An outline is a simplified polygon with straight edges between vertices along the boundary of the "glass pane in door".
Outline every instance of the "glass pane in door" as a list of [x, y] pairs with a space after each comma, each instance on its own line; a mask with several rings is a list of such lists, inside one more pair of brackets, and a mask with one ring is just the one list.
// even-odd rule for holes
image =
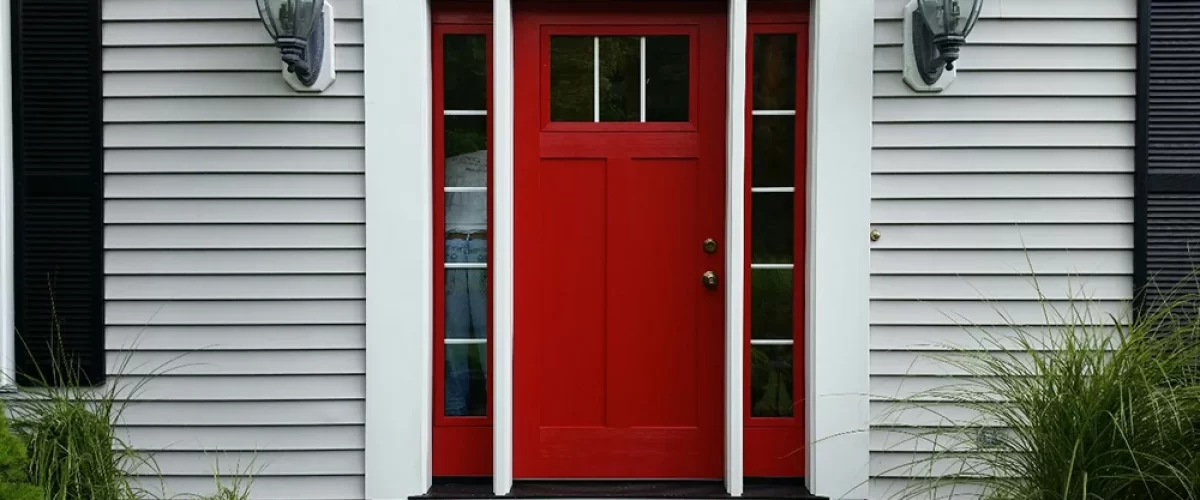
[[555, 122], [687, 122], [690, 116], [690, 38], [684, 35], [610, 36], [570, 36], [550, 37], [550, 119]]
[[550, 113], [552, 121], [594, 121], [594, 90], [595, 38], [586, 36], [552, 36], [550, 43]]

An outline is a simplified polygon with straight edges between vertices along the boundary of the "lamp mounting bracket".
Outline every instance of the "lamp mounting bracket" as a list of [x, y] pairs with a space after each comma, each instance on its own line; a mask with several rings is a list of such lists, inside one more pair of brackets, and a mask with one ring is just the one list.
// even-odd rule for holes
[[[957, 70], [953, 63], [957, 57], [958, 49], [965, 40], [960, 37], [956, 40], [935, 40], [934, 36], [917, 8], [919, 0], [911, 0], [905, 7], [903, 19], [904, 60], [903, 71], [903, 79], [907, 85], [915, 91], [924, 93], [945, 91], [957, 77]], [[938, 49], [939, 45], [947, 48], [944, 53]]]

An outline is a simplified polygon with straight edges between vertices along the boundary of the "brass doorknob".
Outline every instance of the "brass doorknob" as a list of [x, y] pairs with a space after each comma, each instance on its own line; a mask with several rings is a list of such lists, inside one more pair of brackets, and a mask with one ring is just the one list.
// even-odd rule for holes
[[718, 283], [718, 279], [716, 275], [713, 271], [706, 271], [702, 276], [702, 281], [705, 287], [712, 289], [716, 288]]

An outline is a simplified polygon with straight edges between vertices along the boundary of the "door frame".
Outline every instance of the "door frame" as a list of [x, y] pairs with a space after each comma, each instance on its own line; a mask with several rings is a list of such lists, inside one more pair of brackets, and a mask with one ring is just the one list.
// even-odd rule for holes
[[[365, 496], [386, 500], [424, 494], [432, 484], [433, 265], [431, 72], [430, 1], [365, 0], [362, 8], [365, 72], [361, 74], [366, 101], [365, 154], [366, 269], [365, 330]], [[875, 2], [871, 0], [811, 0], [810, 41], [806, 266], [805, 413], [808, 487], [815, 493], [837, 498], [867, 498], [869, 479], [869, 251], [872, 126], [872, 97], [876, 80], [888, 86], [893, 75], [873, 73]], [[742, 294], [744, 247], [744, 166], [747, 0], [727, 0], [729, 9], [728, 138], [729, 175], [726, 220], [730, 230], [727, 256], [726, 437], [726, 486], [732, 497], [742, 495]], [[506, 495], [512, 488], [513, 232], [513, 128], [497, 126], [494, 133], [493, 344], [493, 488], [496, 495]], [[513, 122], [512, 0], [492, 0], [494, 123]], [[352, 73], [330, 90], [353, 93], [357, 79]], [[879, 18], [900, 18], [900, 13], [880, 12]], [[358, 17], [357, 12], [339, 11], [342, 16]]]
[[[564, 138], [588, 134], [634, 134], [649, 141], [621, 144], [662, 155], [662, 159], [693, 155], [666, 144], [683, 134], [696, 143], [694, 153], [703, 193], [696, 198], [722, 202], [699, 211], [707, 228], [702, 233], [722, 240], [718, 255], [704, 256], [697, 241], [696, 254], [724, 266], [727, 245], [720, 232], [724, 231], [725, 162], [724, 143], [727, 108], [710, 99], [726, 92], [720, 83], [702, 91], [701, 82], [721, 78], [726, 70], [725, 60], [710, 54], [726, 45], [722, 20], [726, 13], [719, 0], [665, 1], [608, 0], [603, 3], [523, 1], [514, 15], [515, 100], [521, 108], [514, 121], [516, 159], [521, 165], [515, 173], [516, 246], [524, 248], [517, 257], [516, 315], [519, 338], [515, 338], [514, 395], [514, 476], [554, 479], [587, 479], [590, 473], [602, 478], [615, 476], [598, 462], [576, 477], [555, 476], [570, 467], [558, 467], [559, 459], [539, 459], [541, 451], [562, 447], [539, 447], [535, 422], [542, 403], [540, 383], [534, 382], [531, 361], [539, 359], [546, 327], [537, 300], [531, 298], [543, 284], [536, 263], [546, 259], [536, 254], [537, 229], [520, 229], [536, 218], [545, 195], [536, 178], [539, 169], [528, 165], [563, 154]], [[552, 121], [548, 104], [550, 92], [550, 38], [560, 35], [609, 36], [689, 35], [689, 115], [686, 121], [673, 122], [637, 121]], [[725, 393], [716, 387], [725, 383], [715, 366], [701, 372], [704, 401], [710, 404], [699, 409], [697, 432], [707, 437], [695, 452], [706, 460], [685, 462], [700, 472], [680, 478], [722, 478]], [[699, 293], [698, 324], [705, 335], [725, 331], [723, 291]], [[708, 356], [701, 366], [724, 364], [725, 342], [715, 339], [699, 349]], [[585, 158], [595, 151], [578, 143], [567, 148]], [[637, 473], [615, 475], [636, 480]], [[693, 285], [701, 290], [699, 279]]]

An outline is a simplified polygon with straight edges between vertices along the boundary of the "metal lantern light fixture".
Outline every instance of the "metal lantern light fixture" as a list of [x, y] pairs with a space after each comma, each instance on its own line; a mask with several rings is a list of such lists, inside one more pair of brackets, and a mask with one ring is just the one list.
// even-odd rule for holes
[[955, 63], [959, 58], [960, 50], [979, 18], [985, 0], [911, 0], [905, 9], [904, 26], [904, 81], [915, 90], [925, 92], [935, 92], [945, 90], [956, 77]]
[[260, 16], [267, 31], [274, 40], [280, 52], [284, 67], [283, 74], [285, 81], [297, 91], [320, 92], [329, 87], [334, 81], [333, 9], [326, 0], [256, 0]]

